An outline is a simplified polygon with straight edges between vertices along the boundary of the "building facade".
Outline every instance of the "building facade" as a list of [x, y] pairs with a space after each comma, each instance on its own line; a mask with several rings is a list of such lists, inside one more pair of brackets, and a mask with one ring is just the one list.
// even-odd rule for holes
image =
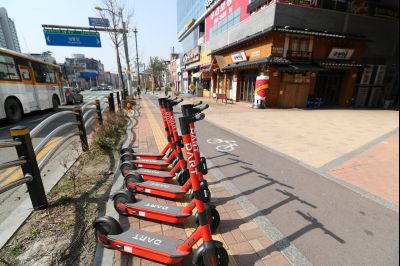
[[206, 70], [212, 71], [209, 91], [205, 96], [215, 97], [217, 93], [222, 94], [237, 101], [253, 102], [256, 77], [262, 73], [268, 74], [270, 81], [267, 97], [268, 105], [276, 107], [305, 107], [313, 101], [317, 101], [326, 106], [381, 107], [398, 107], [398, 2], [387, 0], [374, 1], [352, 0], [345, 1], [327, 0], [304, 1], [284, 0], [275, 1], [259, 0], [210, 0], [205, 2], [206, 12], [182, 34], [178, 36], [181, 40], [198, 26], [204, 24], [204, 38], [199, 38], [200, 53], [211, 54], [212, 66], [204, 69], [199, 68], [201, 77], [211, 76]]
[[21, 51], [17, 34], [14, 21], [8, 17], [8, 15], [6, 9], [2, 7], [1, 9], [0, 7], [0, 47], [2, 47], [19, 52], [21, 52]]
[[[88, 89], [93, 86], [99, 86], [106, 83], [106, 76], [104, 70], [104, 65], [98, 60], [91, 58], [87, 58], [82, 54], [75, 54], [70, 58], [66, 58], [64, 64], [61, 66], [63, 71], [64, 77], [67, 81], [70, 86], [78, 87], [82, 89]], [[112, 85], [111, 83], [107, 85]]]

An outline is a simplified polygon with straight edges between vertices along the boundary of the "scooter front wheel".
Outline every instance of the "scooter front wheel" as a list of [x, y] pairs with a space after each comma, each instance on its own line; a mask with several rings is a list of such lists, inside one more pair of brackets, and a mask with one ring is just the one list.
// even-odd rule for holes
[[119, 234], [123, 231], [120, 225], [116, 220], [111, 218], [112, 217], [102, 217], [95, 221], [94, 226], [93, 224], [94, 230], [94, 234], [97, 242], [102, 244], [105, 248], [111, 248], [110, 243], [106, 238], [105, 240], [102, 236], [101, 238], [100, 235], [108, 236], [110, 234], [114, 235], [115, 234]]
[[[220, 215], [218, 211], [215, 208], [211, 208], [210, 211], [209, 217], [209, 221], [211, 233], [215, 233], [219, 226], [220, 222]], [[197, 228], [199, 225], [199, 221], [197, 216], [196, 215], [196, 219], [195, 224]]]
[[[227, 251], [222, 247], [217, 247], [216, 249], [215, 247], [215, 251], [217, 259], [217, 265], [220, 266], [228, 266], [229, 264], [229, 256]], [[201, 256], [196, 264], [198, 266], [205, 266], [204, 260], [203, 256]]]
[[127, 211], [126, 203], [135, 203], [136, 201], [134, 198], [127, 194], [128, 193], [130, 193], [126, 191], [117, 194], [114, 196], [113, 201], [115, 210], [121, 215], [124, 216], [128, 216], [129, 214]]

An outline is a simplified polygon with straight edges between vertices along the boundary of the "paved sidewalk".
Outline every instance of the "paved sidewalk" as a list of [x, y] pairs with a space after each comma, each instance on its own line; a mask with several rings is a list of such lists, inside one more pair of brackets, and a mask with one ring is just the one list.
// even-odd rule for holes
[[391, 204], [398, 209], [399, 200], [399, 112], [390, 110], [323, 109], [317, 110], [287, 109], [275, 109], [257, 110], [251, 109], [247, 103], [226, 104], [207, 98], [191, 97], [186, 99], [189, 103], [201, 100], [210, 104], [211, 108], [205, 111], [208, 121], [243, 136], [252, 141], [260, 144], [278, 153], [288, 157], [320, 173], [328, 176], [361, 194], [371, 193], [370, 198], [376, 198], [386, 206]]
[[[277, 266], [289, 264], [285, 257], [274, 248], [267, 250], [264, 248], [273, 246], [273, 242], [268, 238], [264, 234], [258, 226], [252, 221], [244, 218], [250, 216], [247, 212], [243, 210], [235, 198], [212, 174], [208, 174], [207, 177], [213, 197], [219, 200], [212, 202], [216, 205], [221, 217], [221, 224], [218, 233], [212, 236], [215, 239], [223, 242], [230, 255], [230, 265], [272, 265]], [[155, 109], [149, 101], [144, 99], [142, 102], [142, 112], [136, 132], [137, 138], [135, 145], [139, 146], [140, 151], [156, 152], [165, 146], [166, 140], [162, 130], [161, 119], [157, 109]], [[189, 219], [183, 226], [173, 226], [131, 217], [120, 219], [122, 223], [128, 224], [133, 228], [138, 228], [178, 238], [184, 239], [193, 232], [194, 219]], [[115, 253], [114, 265], [161, 265], [159, 264], [118, 252]], [[178, 205], [185, 205], [188, 199], [175, 203]], [[173, 204], [173, 202], [162, 199], [157, 199], [160, 202], [168, 202]], [[183, 265], [191, 265], [190, 259], [183, 263]], [[138, 198], [146, 198], [146, 196], [138, 195]], [[150, 200], [157, 200], [151, 196]]]

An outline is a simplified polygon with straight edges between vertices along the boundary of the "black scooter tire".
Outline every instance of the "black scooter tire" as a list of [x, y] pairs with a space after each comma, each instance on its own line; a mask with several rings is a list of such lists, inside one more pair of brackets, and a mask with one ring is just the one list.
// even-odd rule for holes
[[122, 162], [131, 161], [135, 160], [137, 158], [131, 153], [125, 153], [121, 155], [120, 159]]
[[109, 249], [110, 248], [110, 244], [104, 240], [99, 238], [99, 234], [107, 235], [112, 234], [110, 235], [115, 235], [119, 234], [123, 231], [120, 225], [116, 220], [111, 217], [105, 216], [106, 217], [102, 217], [95, 221], [93, 226], [94, 228], [94, 234], [97, 242], [101, 244], [105, 248]]
[[120, 208], [118, 205], [118, 204], [122, 204], [126, 205], [128, 203], [135, 203], [136, 201], [136, 200], [132, 194], [125, 193], [125, 191], [122, 191], [122, 192], [115, 194], [113, 198], [113, 202], [115, 210], [122, 216], [127, 216], [129, 215], [125, 207], [125, 209]]
[[134, 149], [129, 147], [125, 148], [122, 148], [120, 151], [121, 156], [122, 155], [126, 153], [133, 153], [131, 154], [135, 153]]
[[[229, 255], [225, 248], [221, 247], [220, 247], [215, 248], [215, 249], [217, 260], [217, 265], [220, 266], [228, 266], [229, 264]], [[203, 256], [200, 256], [200, 257], [196, 264], [198, 266], [205, 266], [206, 264], [204, 262]]]
[[[220, 224], [220, 215], [218, 211], [214, 208], [210, 208], [210, 216], [209, 220], [211, 233], [215, 233], [217, 230]], [[196, 229], [199, 225], [199, 221], [196, 214], [196, 219], [195, 223]]]
[[139, 169], [137, 167], [137, 166], [130, 162], [122, 162], [120, 166], [120, 170], [123, 176], [125, 176], [124, 172], [127, 171], [131, 171]]
[[129, 186], [129, 183], [135, 183], [135, 184], [144, 182], [144, 181], [141, 175], [134, 173], [129, 173], [129, 174], [125, 176], [124, 180], [124, 184], [125, 188], [126, 188], [132, 193], [136, 193], [136, 190]]

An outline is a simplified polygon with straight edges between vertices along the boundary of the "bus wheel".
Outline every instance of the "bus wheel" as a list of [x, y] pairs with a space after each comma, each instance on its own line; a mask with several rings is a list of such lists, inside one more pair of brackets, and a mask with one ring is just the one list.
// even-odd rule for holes
[[23, 113], [23, 112], [19, 103], [16, 99], [12, 98], [8, 99], [7, 99], [5, 103], [5, 109], [7, 120], [12, 123], [15, 123], [21, 121]]
[[60, 102], [59, 101], [57, 96], [53, 95], [52, 100], [53, 110], [56, 111], [59, 109]]

